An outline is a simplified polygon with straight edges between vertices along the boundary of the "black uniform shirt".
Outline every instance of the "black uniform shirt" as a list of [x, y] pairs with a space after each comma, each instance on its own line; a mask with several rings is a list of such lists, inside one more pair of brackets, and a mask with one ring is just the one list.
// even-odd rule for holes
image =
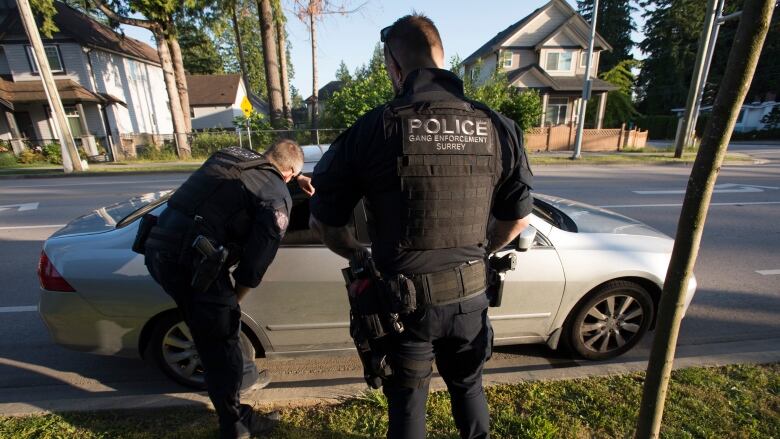
[[[380, 106], [368, 112], [337, 138], [314, 169], [313, 182], [316, 192], [311, 201], [311, 214], [324, 224], [335, 227], [346, 225], [357, 202], [364, 196], [371, 218], [372, 248], [375, 261], [381, 272], [413, 274], [441, 271], [466, 262], [484, 258], [485, 248], [477, 245], [452, 249], [420, 250], [402, 250], [398, 248], [397, 234], [400, 196], [395, 203], [380, 195], [389, 191], [400, 192], [401, 186], [397, 171], [397, 161], [401, 146], [386, 143], [383, 114], [386, 106]], [[532, 176], [522, 143], [522, 131], [512, 120], [498, 114], [500, 123], [497, 127], [501, 151], [502, 174], [498, 181], [492, 211], [493, 216], [501, 220], [515, 220], [527, 216], [532, 210], [532, 197], [530, 193]], [[428, 92], [445, 93], [449, 99], [464, 100], [462, 81], [451, 72], [440, 69], [421, 69], [410, 73], [405, 80], [403, 90], [396, 100], [403, 102], [425, 101]]]
[[239, 263], [233, 274], [235, 281], [241, 285], [254, 288], [260, 283], [268, 267], [273, 260], [289, 223], [289, 217], [292, 204], [289, 191], [280, 174], [274, 169], [261, 169], [249, 169], [243, 172], [241, 178], [245, 191], [245, 201], [249, 215], [252, 220], [250, 227], [246, 232], [245, 242], [240, 242], [244, 249]]

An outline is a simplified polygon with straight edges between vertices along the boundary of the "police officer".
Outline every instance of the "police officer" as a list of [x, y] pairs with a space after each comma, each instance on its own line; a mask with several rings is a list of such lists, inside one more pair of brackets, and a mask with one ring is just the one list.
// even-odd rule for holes
[[[303, 164], [303, 151], [294, 141], [280, 139], [262, 155], [237, 147], [226, 148], [212, 155], [171, 197], [145, 242], [145, 262], [152, 276], [176, 302], [190, 330], [204, 369], [208, 393], [219, 417], [220, 437], [225, 438], [245, 437], [270, 430], [278, 421], [278, 412], [265, 418], [253, 412], [250, 406], [238, 403], [244, 368], [239, 338], [241, 311], [238, 303], [251, 289], [259, 285], [267, 268], [274, 258], [287, 226], [292, 203], [286, 183], [296, 178], [303, 191], [313, 192], [309, 179], [301, 175]], [[206, 238], [215, 254], [226, 256], [221, 266], [208, 265], [212, 271], [204, 270], [205, 255], [193, 248], [192, 242]], [[230, 280], [229, 267], [238, 264], [232, 274], [235, 284]]]
[[311, 202], [311, 224], [331, 250], [354, 261], [363, 258], [365, 251], [346, 227], [354, 206], [361, 198], [365, 199], [374, 262], [383, 279], [398, 279], [399, 273], [413, 282], [416, 298], [416, 310], [399, 318], [405, 330], [388, 335], [386, 360], [393, 372], [383, 379], [383, 390], [389, 401], [389, 438], [425, 438], [425, 408], [433, 360], [450, 393], [453, 417], [462, 437], [488, 437], [489, 415], [481, 378], [483, 366], [492, 352], [492, 330], [487, 315], [485, 256], [505, 246], [525, 228], [532, 209], [531, 174], [522, 144], [522, 132], [513, 121], [464, 96], [462, 80], [443, 68], [443, 48], [437, 29], [429, 18], [418, 14], [403, 17], [381, 31], [386, 67], [395, 90], [396, 98], [361, 117], [333, 143], [314, 170], [313, 181], [317, 191]]

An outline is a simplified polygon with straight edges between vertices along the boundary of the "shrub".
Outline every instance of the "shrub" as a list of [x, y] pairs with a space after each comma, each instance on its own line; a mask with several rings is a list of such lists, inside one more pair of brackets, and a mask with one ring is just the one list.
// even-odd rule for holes
[[47, 144], [42, 147], [42, 153], [45, 158], [49, 163], [56, 164], [62, 164], [62, 157], [61, 148], [59, 144], [51, 142]]
[[[193, 158], [205, 158], [209, 156], [213, 153], [221, 149], [232, 146], [238, 146], [238, 138], [234, 133], [226, 132], [203, 132], [195, 135], [191, 143], [191, 150]], [[256, 142], [253, 146], [257, 146]], [[254, 134], [253, 136], [253, 143], [254, 141]]]
[[33, 151], [29, 149], [24, 149], [17, 159], [18, 163], [25, 164], [31, 164], [45, 162], [47, 161], [45, 156], [41, 152]]
[[4, 167], [11, 166], [17, 163], [17, 160], [13, 153], [7, 152], [3, 152], [1, 153], [0, 154], [0, 167]]
[[167, 144], [158, 148], [154, 145], [148, 145], [137, 148], [137, 158], [141, 160], [160, 161], [174, 161], [178, 158], [175, 150], [173, 144]]
[[640, 129], [647, 130], [648, 132], [649, 139], [653, 140], [666, 139], [674, 139], [676, 133], [678, 121], [678, 117], [673, 115], [647, 115], [645, 116], [641, 116], [636, 119], [636, 124]]

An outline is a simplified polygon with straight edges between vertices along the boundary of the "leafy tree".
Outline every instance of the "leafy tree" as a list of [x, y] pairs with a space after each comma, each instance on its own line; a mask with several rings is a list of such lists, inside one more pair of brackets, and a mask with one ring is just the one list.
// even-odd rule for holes
[[210, 23], [211, 32], [216, 36], [216, 43], [217, 49], [223, 61], [223, 68], [225, 72], [234, 73], [242, 73], [245, 77], [251, 91], [262, 98], [267, 100], [267, 90], [265, 84], [265, 76], [263, 52], [259, 25], [256, 17], [258, 16], [257, 3], [253, 0], [227, 0], [235, 11], [235, 23], [233, 11], [229, 11], [215, 15]]
[[214, 38], [209, 33], [206, 24], [203, 20], [186, 19], [182, 17], [177, 17], [176, 26], [180, 44], [182, 49], [182, 56], [185, 70], [191, 74], [212, 74], [223, 73], [224, 69], [224, 62], [221, 57], [214, 42]]
[[765, 115], [761, 120], [761, 123], [765, 124], [764, 129], [767, 130], [775, 129], [780, 127], [780, 105], [775, 105], [770, 112]]
[[[626, 59], [617, 64], [613, 69], [604, 72], [599, 75], [601, 79], [603, 79], [621, 88], [608, 92], [603, 122], [603, 126], [607, 128], [618, 127], [623, 123], [627, 122], [636, 118], [639, 114], [634, 105], [631, 98], [631, 93], [635, 79], [631, 69], [641, 65], [638, 61], [631, 59]], [[586, 113], [586, 122], [593, 126], [595, 123], [598, 111], [598, 98], [595, 96], [588, 101], [588, 107]]]
[[685, 105], [696, 56], [699, 36], [703, 25], [705, 10], [700, 0], [640, 0], [639, 5], [645, 9], [643, 16], [646, 20], [644, 29], [645, 39], [638, 44], [641, 50], [648, 55], [639, 74], [638, 83], [639, 110], [646, 114], [668, 114], [671, 109]]
[[352, 77], [344, 61], [342, 60], [336, 72], [336, 79], [341, 82], [345, 85], [352, 81]]
[[[603, 71], [610, 70], [626, 59], [632, 59], [631, 52], [634, 46], [631, 36], [632, 31], [636, 30], [631, 14], [635, 9], [630, 0], [600, 0], [597, 21], [597, 31], [614, 49], [610, 52], [604, 51], [600, 53], [599, 69]], [[593, 7], [593, 0], [577, 0], [578, 8], [581, 15], [590, 23]]]

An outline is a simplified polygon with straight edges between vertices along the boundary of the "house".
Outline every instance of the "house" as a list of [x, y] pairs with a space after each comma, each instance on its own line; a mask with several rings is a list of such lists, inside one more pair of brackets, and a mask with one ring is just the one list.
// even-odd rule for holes
[[[122, 35], [64, 3], [54, 2], [56, 13], [54, 20], [59, 30], [50, 38], [43, 38], [44, 45], [67, 116], [70, 127], [77, 141], [89, 155], [97, 155], [99, 145], [114, 154], [133, 155], [137, 144], [160, 143], [163, 136], [171, 136], [173, 129], [164, 79], [156, 50], [142, 42]], [[38, 71], [14, 1], [0, 0], [0, 112], [4, 113], [0, 119], [0, 140], [9, 141], [18, 153], [24, 145], [39, 145], [55, 141], [54, 124]]]
[[[734, 128], [734, 132], [746, 132], [763, 130], [767, 127], [761, 120], [776, 107], [780, 107], [780, 103], [773, 99], [762, 102], [744, 103], [741, 108]], [[700, 115], [712, 112], [712, 105], [701, 106], [699, 113]], [[685, 108], [674, 108], [672, 110], [678, 118], [684, 117]]]
[[221, 75], [187, 75], [187, 79], [191, 118], [193, 130], [200, 130], [226, 128], [233, 128], [234, 117], [243, 116], [243, 111], [241, 107], [242, 102], [246, 99], [251, 103], [254, 111], [268, 115], [268, 105], [253, 94], [247, 92], [247, 88], [240, 74], [225, 74]]
[[[537, 89], [542, 97], [543, 115], [539, 122], [540, 126], [576, 123], [582, 92], [590, 31], [590, 24], [564, 0], [551, 0], [527, 16], [503, 30], [462, 61], [464, 73], [471, 76], [477, 83], [485, 82], [498, 69], [507, 73], [510, 85], [522, 89]], [[618, 88], [614, 85], [597, 78], [600, 51], [611, 50], [611, 46], [597, 33], [594, 43], [593, 60], [591, 67], [591, 94], [598, 95], [599, 107], [596, 128], [601, 128], [606, 102], [607, 92]]]
[[[334, 93], [342, 89], [344, 85], [342, 81], [335, 80], [329, 82], [319, 89], [317, 97], [318, 114], [322, 117], [328, 101]], [[314, 105], [313, 104], [314, 100], [313, 95], [304, 100], [307, 106], [309, 122], [312, 122]]]

